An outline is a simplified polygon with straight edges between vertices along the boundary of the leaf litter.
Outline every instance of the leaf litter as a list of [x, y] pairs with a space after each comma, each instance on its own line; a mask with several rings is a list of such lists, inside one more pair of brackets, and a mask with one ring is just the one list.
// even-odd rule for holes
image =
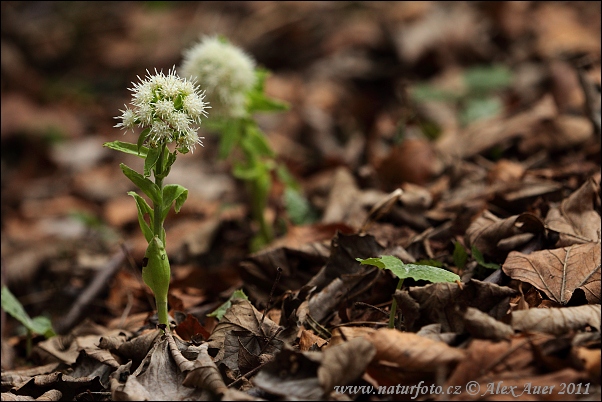
[[[168, 400], [409, 399], [411, 386], [453, 388], [458, 394], [422, 393], [419, 400], [484, 400], [512, 396], [490, 387], [500, 383], [522, 400], [597, 400], [600, 396], [600, 6], [595, 4], [505, 3], [243, 3], [236, 11], [226, 2], [156, 6], [136, 3], [96, 7], [50, 5], [43, 19], [33, 5], [2, 3], [3, 35], [2, 145], [16, 154], [2, 154], [2, 279], [31, 317], [48, 317], [58, 335], [47, 338], [28, 330], [2, 310], [2, 400]], [[124, 201], [128, 186], [116, 172], [114, 157], [92, 147], [114, 137], [111, 119], [130, 78], [152, 65], [168, 67], [178, 62], [179, 50], [198, 38], [197, 26], [216, 26], [273, 72], [266, 82], [266, 92], [291, 103], [290, 110], [275, 116], [257, 117], [278, 154], [301, 185], [305, 212], [288, 216], [283, 204], [284, 190], [278, 183], [272, 188], [266, 216], [276, 229], [278, 239], [252, 255], [247, 247], [254, 231], [239, 183], [228, 176], [229, 166], [216, 158], [217, 140], [209, 135], [201, 158], [186, 156], [177, 177], [188, 183], [189, 201], [167, 229], [173, 273], [170, 303], [174, 331], [164, 334], [157, 329], [151, 295], [138, 278], [145, 240], [136, 233], [136, 206]], [[384, 257], [403, 262], [403, 288], [391, 272], [358, 263], [357, 258], [378, 261]], [[436, 266], [461, 282], [427, 283], [423, 266]], [[394, 299], [400, 312], [395, 328], [385, 328]], [[481, 394], [467, 392], [469, 383], [479, 384]], [[229, 297], [242, 289], [249, 299]], [[58, 76], [56, 66], [70, 66]]]

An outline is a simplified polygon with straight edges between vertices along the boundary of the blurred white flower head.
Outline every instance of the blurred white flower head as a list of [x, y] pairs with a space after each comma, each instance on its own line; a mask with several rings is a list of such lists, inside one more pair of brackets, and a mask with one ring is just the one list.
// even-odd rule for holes
[[140, 83], [133, 83], [131, 109], [126, 106], [121, 115], [114, 118], [122, 120], [115, 127], [133, 131], [136, 125], [142, 129], [149, 129], [144, 142], [154, 148], [160, 144], [175, 142], [181, 152], [194, 151], [196, 144], [202, 145], [203, 137], [199, 137], [197, 133], [198, 127], [201, 123], [201, 118], [207, 117], [208, 102], [204, 101], [205, 93], [200, 91], [193, 81], [178, 77], [174, 67], [165, 75], [157, 70], [153, 76], [147, 71], [148, 75], [145, 80], [139, 77]]
[[216, 37], [203, 37], [200, 42], [184, 52], [182, 64], [180, 70], [181, 75], [193, 79], [206, 90], [207, 98], [212, 106], [212, 114], [222, 117], [241, 117], [245, 115], [246, 93], [253, 88], [256, 82], [255, 67], [255, 61], [239, 48]]

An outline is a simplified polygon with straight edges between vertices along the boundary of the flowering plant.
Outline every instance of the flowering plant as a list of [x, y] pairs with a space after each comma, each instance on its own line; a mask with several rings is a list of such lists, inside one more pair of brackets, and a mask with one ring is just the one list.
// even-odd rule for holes
[[[121, 115], [115, 118], [122, 121], [114, 126], [133, 132], [136, 126], [142, 129], [136, 144], [119, 141], [107, 142], [104, 146], [126, 153], [136, 155], [145, 160], [142, 175], [123, 163], [119, 165], [123, 172], [152, 202], [152, 208], [140, 195], [132, 191], [128, 192], [136, 201], [139, 225], [148, 243], [143, 262], [142, 276], [144, 281], [152, 291], [155, 297], [159, 322], [169, 328], [167, 298], [170, 279], [170, 265], [165, 249], [165, 231], [163, 226], [166, 216], [174, 203], [174, 211], [179, 212], [188, 195], [188, 190], [179, 184], [162, 184], [177, 157], [177, 152], [184, 153], [193, 152], [197, 144], [202, 146], [202, 138], [196, 134], [202, 118], [207, 116], [208, 103], [204, 101], [204, 94], [192, 81], [180, 78], [172, 68], [166, 76], [162, 72], [148, 73], [147, 79], [142, 79], [131, 88], [132, 94], [131, 109], [126, 106]], [[173, 143], [173, 151], [167, 146]], [[155, 182], [149, 179], [151, 172]]]
[[251, 243], [251, 249], [256, 250], [271, 241], [273, 237], [272, 229], [266, 222], [264, 214], [273, 180], [272, 175], [274, 170], [285, 186], [285, 194], [296, 201], [303, 200], [299, 194], [300, 188], [286, 168], [276, 162], [276, 154], [271, 148], [264, 134], [251, 115], [255, 112], [285, 111], [287, 107], [284, 103], [268, 98], [264, 92], [264, 84], [267, 77], [267, 71], [256, 67], [255, 61], [239, 48], [231, 44], [224, 37], [203, 37], [201, 41], [184, 52], [183, 62], [180, 68], [180, 75], [194, 79], [205, 89], [212, 106], [212, 115], [208, 123], [210, 128], [221, 133], [219, 155], [223, 159], [232, 155], [236, 151], [242, 153], [242, 158], [233, 158], [232, 172], [234, 176], [246, 182], [248, 191], [251, 196], [251, 213], [254, 219], [259, 225], [259, 231]]

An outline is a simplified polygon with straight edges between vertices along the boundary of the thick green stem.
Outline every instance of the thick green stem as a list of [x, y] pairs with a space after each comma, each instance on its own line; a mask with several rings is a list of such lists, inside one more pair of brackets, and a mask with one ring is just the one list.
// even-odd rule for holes
[[[388, 327], [392, 329], [395, 328], [395, 320], [397, 309], [397, 302], [395, 298], [393, 298], [392, 303], [389, 320], [389, 324]], [[402, 286], [405, 279], [401, 278], [398, 283], [396, 289], [397, 290], [401, 289]]]
[[159, 321], [159, 324], [165, 324], [166, 326], [166, 331], [169, 331], [170, 327], [169, 326], [168, 305], [167, 301], [165, 300], [160, 300], [156, 298], [157, 310], [158, 317]]
[[[163, 236], [163, 223], [162, 214], [163, 206], [161, 201], [161, 203], [153, 205], [154, 213], [153, 232], [165, 245], [165, 239]], [[163, 179], [160, 177], [163, 172], [164, 160], [166, 156], [166, 144], [163, 144], [161, 150], [157, 163], [154, 168], [154, 173], [155, 183], [161, 192], [163, 191]], [[168, 305], [167, 300], [161, 300], [155, 295], [156, 304], [159, 324], [164, 324], [166, 328], [166, 331], [169, 331], [169, 324]]]

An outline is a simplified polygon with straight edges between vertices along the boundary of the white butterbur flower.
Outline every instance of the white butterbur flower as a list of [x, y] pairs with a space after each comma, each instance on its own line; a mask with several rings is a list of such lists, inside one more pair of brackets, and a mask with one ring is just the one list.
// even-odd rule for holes
[[149, 74], [144, 80], [139, 77], [140, 83], [133, 83], [131, 109], [126, 106], [125, 110], [121, 110], [122, 115], [114, 118], [122, 120], [115, 127], [133, 131], [136, 124], [142, 129], [149, 129], [145, 141], [150, 147], [156, 147], [162, 144], [176, 142], [178, 149], [182, 152], [194, 151], [196, 144], [202, 145], [202, 137], [198, 136], [197, 131], [203, 117], [207, 117], [207, 109], [211, 107], [204, 100], [204, 95], [193, 82], [183, 79], [176, 75], [175, 66], [166, 75], [156, 71], [154, 75]]
[[181, 76], [191, 77], [206, 90], [206, 95], [212, 106], [212, 113], [224, 117], [241, 117], [245, 115], [246, 94], [256, 84], [255, 61], [239, 48], [229, 43], [224, 43], [217, 37], [204, 37], [201, 42], [184, 52], [183, 64], [180, 69]]

